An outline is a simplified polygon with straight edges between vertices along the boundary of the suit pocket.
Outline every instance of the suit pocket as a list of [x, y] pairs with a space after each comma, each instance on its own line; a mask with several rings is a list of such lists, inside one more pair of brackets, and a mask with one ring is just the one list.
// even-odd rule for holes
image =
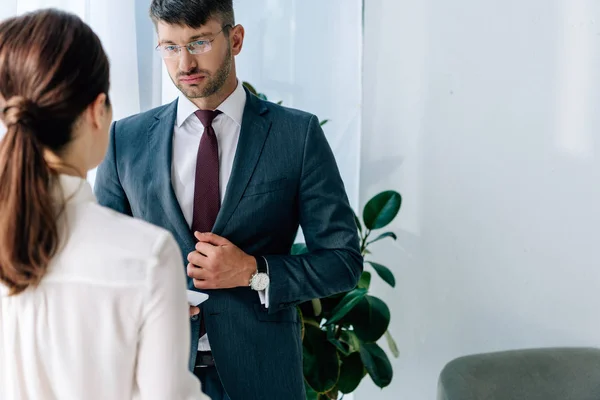
[[295, 307], [291, 308], [284, 309], [275, 313], [270, 314], [266, 308], [260, 304], [254, 304], [255, 313], [259, 321], [274, 322], [291, 322], [295, 323], [299, 322], [297, 309]]
[[258, 195], [272, 192], [281, 190], [286, 188], [288, 183], [287, 178], [278, 179], [265, 182], [255, 183], [250, 183], [247, 187], [244, 193], [243, 197], [255, 196]]

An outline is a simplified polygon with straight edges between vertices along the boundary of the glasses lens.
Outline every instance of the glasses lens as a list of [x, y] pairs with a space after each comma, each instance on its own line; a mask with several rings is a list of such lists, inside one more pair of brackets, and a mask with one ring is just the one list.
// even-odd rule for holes
[[176, 57], [179, 53], [179, 48], [176, 46], [169, 45], [165, 46], [158, 46], [156, 49], [161, 55], [164, 58], [171, 58]]
[[187, 46], [191, 54], [201, 54], [206, 52], [210, 50], [211, 48], [211, 42], [209, 41], [198, 41], [191, 43]]

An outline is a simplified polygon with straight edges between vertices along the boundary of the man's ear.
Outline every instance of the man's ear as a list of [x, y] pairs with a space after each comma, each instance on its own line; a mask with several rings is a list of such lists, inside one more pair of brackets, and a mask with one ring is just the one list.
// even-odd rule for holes
[[235, 57], [242, 51], [243, 44], [245, 33], [244, 27], [241, 25], [237, 25], [231, 29], [231, 35], [230, 39], [232, 48], [232, 53]]

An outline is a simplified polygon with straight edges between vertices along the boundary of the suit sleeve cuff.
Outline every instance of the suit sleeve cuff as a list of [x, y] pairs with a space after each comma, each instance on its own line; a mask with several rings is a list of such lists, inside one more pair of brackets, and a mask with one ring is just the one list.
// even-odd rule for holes
[[[269, 308], [269, 287], [267, 287], [267, 289], [259, 291], [258, 292], [261, 304], [265, 306], [265, 308]], [[265, 261], [267, 268], [267, 274], [269, 274], [269, 265], [267, 260], [263, 257]]]

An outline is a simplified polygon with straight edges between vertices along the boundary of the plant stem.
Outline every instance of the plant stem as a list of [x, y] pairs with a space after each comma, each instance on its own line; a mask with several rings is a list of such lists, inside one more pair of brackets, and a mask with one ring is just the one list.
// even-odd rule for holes
[[318, 322], [317, 322], [309, 319], [302, 321], [306, 324], [308, 324], [314, 326], [318, 328], [320, 328], [320, 326]]
[[367, 240], [371, 232], [371, 230], [367, 229], [364, 236], [361, 241], [361, 255], [365, 256], [365, 251], [367, 248]]
[[335, 338], [338, 339], [341, 337], [342, 329], [343, 328], [339, 325], [337, 325], [336, 328]]

